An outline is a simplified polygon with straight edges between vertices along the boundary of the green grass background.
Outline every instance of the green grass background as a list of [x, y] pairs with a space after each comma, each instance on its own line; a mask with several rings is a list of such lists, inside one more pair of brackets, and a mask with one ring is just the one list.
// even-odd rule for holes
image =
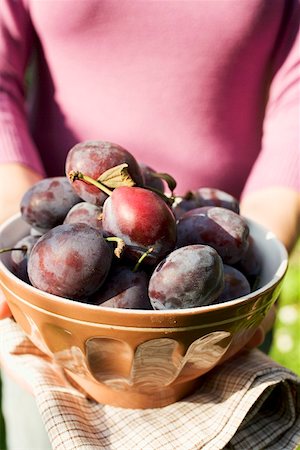
[[289, 266], [283, 286], [280, 298], [278, 312], [274, 332], [274, 338], [270, 353], [271, 358], [288, 368], [300, 376], [300, 239], [290, 258]]
[[[282, 365], [290, 369], [300, 376], [300, 239], [290, 258], [289, 266], [283, 286], [280, 298], [278, 313], [275, 325], [273, 342], [270, 351], [270, 357]], [[0, 413], [0, 450], [6, 450], [5, 439], [5, 431], [3, 419]], [[1, 399], [1, 386], [0, 388], [0, 401]]]

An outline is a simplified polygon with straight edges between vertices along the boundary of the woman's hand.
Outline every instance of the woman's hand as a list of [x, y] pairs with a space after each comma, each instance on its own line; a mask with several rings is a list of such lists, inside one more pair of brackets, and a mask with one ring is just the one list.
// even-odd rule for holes
[[[31, 169], [21, 164], [16, 163], [0, 164], [0, 177], [2, 186], [9, 186], [9, 188], [3, 189], [0, 190], [0, 224], [11, 216], [19, 211], [20, 202], [25, 192], [35, 183], [43, 177]], [[3, 293], [0, 288], [0, 319], [2, 319], [10, 316], [11, 314]]]
[[35, 183], [43, 177], [31, 169], [19, 163], [0, 164], [0, 172], [1, 186], [7, 189], [0, 189], [0, 224], [14, 214], [20, 210], [20, 202], [25, 192]]
[[[280, 239], [287, 249], [290, 254], [299, 237], [300, 225], [300, 193], [287, 188], [280, 187], [276, 187], [255, 192], [250, 194], [241, 201], [241, 214], [255, 221], [271, 231]], [[276, 317], [276, 306], [273, 306], [246, 346], [248, 348], [253, 348], [262, 344], [268, 331], [272, 330]]]
[[254, 192], [243, 198], [240, 205], [241, 214], [246, 217], [252, 219], [266, 228], [272, 231], [283, 243], [289, 252], [291, 252], [300, 234], [300, 193], [288, 188], [280, 187], [275, 187]]

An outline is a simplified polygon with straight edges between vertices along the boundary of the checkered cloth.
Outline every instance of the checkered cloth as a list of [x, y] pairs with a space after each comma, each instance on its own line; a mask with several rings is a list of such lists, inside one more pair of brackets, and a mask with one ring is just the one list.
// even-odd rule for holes
[[13, 319], [0, 320], [0, 354], [2, 362], [22, 376], [34, 395], [53, 449], [60, 450], [177, 450], [216, 450], [220, 449], [233, 450], [258, 450], [262, 449], [283, 450], [295, 449], [300, 442], [300, 379], [289, 370], [277, 364], [258, 350], [247, 352], [215, 369], [203, 377], [203, 384], [194, 394], [174, 404], [162, 408], [141, 410], [125, 409], [97, 403], [88, 399], [80, 392], [70, 385], [63, 373], [49, 358], [39, 351], [23, 333]]

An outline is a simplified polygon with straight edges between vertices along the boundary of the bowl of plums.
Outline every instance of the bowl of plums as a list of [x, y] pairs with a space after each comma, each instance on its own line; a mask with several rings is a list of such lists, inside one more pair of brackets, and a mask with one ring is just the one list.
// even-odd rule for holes
[[213, 187], [200, 187], [181, 196], [176, 196], [176, 182], [170, 174], [157, 172], [145, 164], [137, 162], [130, 152], [119, 145], [104, 141], [83, 141], [69, 149], [65, 163], [65, 175], [43, 179], [26, 191], [20, 203], [20, 212], [4, 223], [0, 230], [0, 284], [16, 321], [33, 343], [63, 369], [69, 381], [94, 401], [124, 408], [153, 408], [166, 406], [191, 394], [201, 383], [201, 377], [243, 348], [278, 297], [288, 265], [287, 251], [274, 234], [240, 214], [238, 200], [228, 193]]

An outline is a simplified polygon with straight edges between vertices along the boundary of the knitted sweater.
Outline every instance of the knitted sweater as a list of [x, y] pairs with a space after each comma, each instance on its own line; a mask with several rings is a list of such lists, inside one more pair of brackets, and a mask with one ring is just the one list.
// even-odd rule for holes
[[[299, 41], [296, 36], [299, 26], [299, 0], [98, 0], [0, 0], [0, 163], [17, 161], [49, 176], [63, 174], [66, 154], [75, 143], [86, 140], [107, 140], [123, 146], [142, 162], [157, 170], [171, 173], [178, 182], [177, 194], [202, 186], [217, 187], [238, 196], [266, 187], [283, 186], [299, 190]], [[23, 81], [26, 68], [33, 55], [34, 59], [31, 88], [28, 93]]]

